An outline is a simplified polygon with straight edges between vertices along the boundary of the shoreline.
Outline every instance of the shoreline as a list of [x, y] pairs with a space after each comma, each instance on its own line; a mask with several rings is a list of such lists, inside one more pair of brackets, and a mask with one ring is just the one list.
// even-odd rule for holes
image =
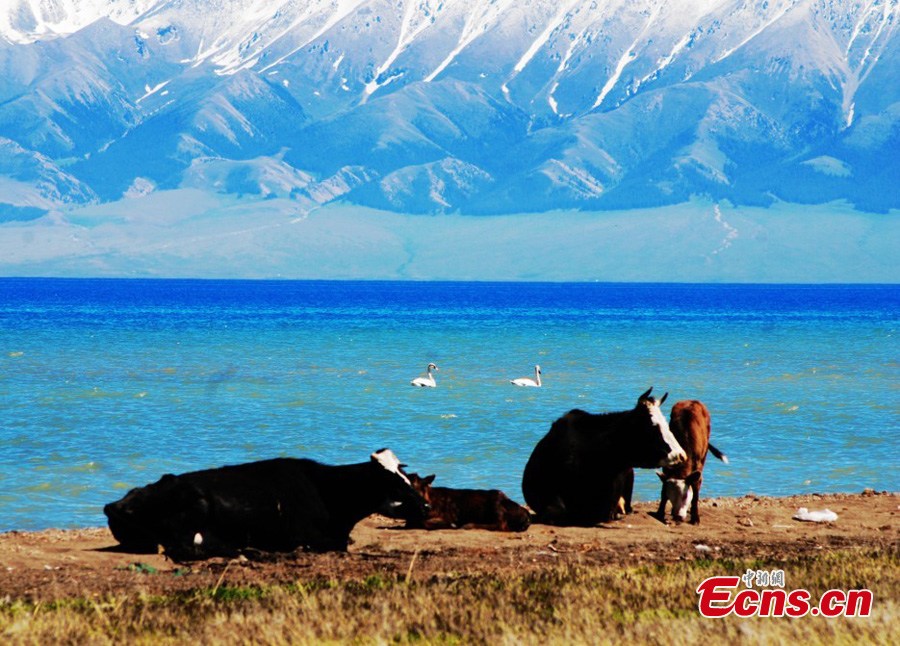
[[[651, 515], [658, 503], [635, 502], [634, 513], [623, 519], [589, 528], [534, 525], [522, 533], [505, 533], [476, 530], [403, 530], [401, 522], [374, 515], [358, 523], [351, 536], [353, 541], [347, 553], [267, 555], [257, 559], [216, 559], [179, 565], [158, 554], [133, 554], [115, 551], [116, 543], [106, 527], [0, 532], [0, 599], [34, 601], [74, 596], [174, 591], [221, 585], [224, 579], [231, 585], [275, 585], [302, 580], [352, 581], [374, 576], [403, 577], [436, 577], [449, 573], [490, 574], [534, 572], [553, 566], [658, 566], [692, 560], [754, 560], [761, 563], [782, 564], [840, 551], [895, 552], [900, 540], [900, 493], [867, 491], [855, 494], [808, 494], [782, 497], [746, 496], [700, 500], [700, 525], [662, 523]], [[838, 514], [838, 520], [828, 523], [802, 522], [791, 518], [801, 506], [813, 510], [830, 509]]]

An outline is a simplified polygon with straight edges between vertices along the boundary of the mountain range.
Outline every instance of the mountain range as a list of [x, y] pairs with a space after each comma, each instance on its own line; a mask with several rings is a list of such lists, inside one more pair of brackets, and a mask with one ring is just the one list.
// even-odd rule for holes
[[332, 202], [410, 214], [510, 214], [565, 209], [591, 211], [656, 207], [700, 198], [754, 208], [780, 202], [814, 204], [843, 200], [858, 210], [883, 213], [900, 207], [900, 65], [897, 39], [900, 0], [8, 0], [0, 8], [0, 222], [29, 221], [85, 205], [100, 204], [176, 189], [251, 198], [289, 200], [303, 213]]

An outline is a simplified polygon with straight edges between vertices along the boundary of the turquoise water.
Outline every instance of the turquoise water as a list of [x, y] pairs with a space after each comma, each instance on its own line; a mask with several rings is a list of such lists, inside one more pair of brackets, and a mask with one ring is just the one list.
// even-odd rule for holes
[[[0, 279], [0, 530], [103, 525], [102, 505], [165, 474], [283, 455], [346, 463], [366, 460], [373, 450], [390, 446], [413, 471], [438, 474], [438, 485], [500, 488], [521, 502], [520, 477], [532, 448], [556, 418], [574, 406], [595, 412], [628, 409], [649, 385], [677, 399], [701, 398], [712, 411], [713, 443], [729, 455], [731, 465], [709, 460], [703, 488], [707, 496], [900, 489], [899, 286], [752, 286], [89, 280]], [[637, 472], [636, 499], [656, 499], [659, 480], [650, 470]], [[439, 366], [437, 389], [414, 389], [408, 384], [431, 360]], [[535, 362], [543, 366], [543, 389], [521, 389], [508, 384], [511, 378], [532, 375]]]

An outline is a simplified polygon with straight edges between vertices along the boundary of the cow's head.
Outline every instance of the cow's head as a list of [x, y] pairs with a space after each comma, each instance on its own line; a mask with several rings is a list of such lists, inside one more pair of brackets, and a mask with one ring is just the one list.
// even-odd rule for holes
[[[156, 552], [159, 546], [180, 538], [189, 541], [195, 536], [195, 530], [203, 526], [208, 509], [208, 503], [202, 493], [178, 476], [166, 474], [157, 482], [131, 490], [120, 500], [105, 505], [104, 510], [111, 532], [123, 547], [135, 552]], [[184, 537], [176, 535], [184, 532]], [[189, 531], [185, 527], [195, 529]]]
[[379, 471], [385, 492], [386, 503], [382, 507], [391, 510], [390, 516], [399, 518], [414, 519], [422, 519], [427, 515], [428, 505], [423, 496], [412, 485], [408, 476], [403, 470], [404, 465], [390, 449], [385, 448], [370, 454], [371, 461], [381, 467]]
[[637, 419], [634, 429], [638, 435], [633, 445], [633, 449], [636, 453], [634, 457], [634, 466], [644, 468], [666, 467], [675, 465], [685, 462], [687, 458], [685, 452], [672, 433], [667, 420], [660, 408], [668, 396], [667, 392], [659, 401], [650, 395], [652, 391], [652, 387], [639, 397], [637, 404], [633, 412]]
[[[671, 504], [671, 514], [673, 519], [679, 522], [684, 522], [686, 518], [694, 496], [693, 485], [701, 476], [701, 471], [695, 471], [686, 478], [670, 478], [658, 471], [657, 474], [662, 482], [663, 487], [662, 492], [662, 499]], [[659, 520], [664, 520], [661, 516]]]
[[416, 473], [409, 474], [409, 479], [413, 488], [425, 499], [426, 503], [431, 504], [431, 485], [437, 476], [433, 474], [423, 477], [421, 477]]

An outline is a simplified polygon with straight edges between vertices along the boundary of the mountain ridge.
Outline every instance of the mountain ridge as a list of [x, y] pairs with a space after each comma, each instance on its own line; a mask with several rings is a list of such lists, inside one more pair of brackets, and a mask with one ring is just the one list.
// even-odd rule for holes
[[883, 213], [900, 206], [900, 63], [897, 52], [898, 0], [879, 0], [850, 4], [833, 0], [576, 1], [448, 0], [219, 0], [12, 0], [0, 17], [0, 137], [59, 170], [26, 181], [0, 167], [0, 223], [153, 191], [189, 187], [213, 193], [288, 197], [304, 210], [334, 201], [409, 213], [505, 214], [562, 208], [588, 210], [640, 208], [684, 202], [696, 196], [756, 207], [780, 200], [814, 204], [843, 199], [863, 210]]

